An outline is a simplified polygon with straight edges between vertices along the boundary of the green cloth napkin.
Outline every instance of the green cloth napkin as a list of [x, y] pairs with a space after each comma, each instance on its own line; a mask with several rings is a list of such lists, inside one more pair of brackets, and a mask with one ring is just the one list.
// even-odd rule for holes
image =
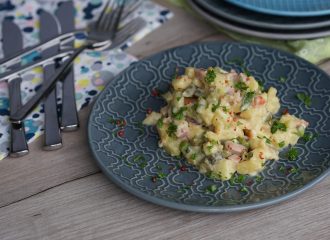
[[[224, 33], [235, 40], [244, 42], [262, 44], [266, 45], [293, 53], [315, 64], [318, 64], [327, 60], [330, 59], [330, 36], [328, 37], [321, 38], [309, 40], [292, 40], [288, 41], [282, 40], [273, 40], [260, 38], [241, 34], [222, 29], [223, 28], [215, 27], [220, 31]], [[181, 7], [192, 13], [194, 13], [185, 0], [168, 0], [173, 4], [177, 6]]]

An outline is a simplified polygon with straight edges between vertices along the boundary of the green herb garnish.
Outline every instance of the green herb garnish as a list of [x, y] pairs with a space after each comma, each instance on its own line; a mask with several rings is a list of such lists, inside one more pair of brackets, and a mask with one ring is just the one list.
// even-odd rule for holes
[[259, 175], [257, 176], [256, 177], [256, 182], [259, 183], [263, 180], [263, 177]]
[[157, 122], [157, 126], [158, 128], [162, 128], [163, 126], [163, 118], [160, 118]]
[[157, 176], [160, 180], [161, 179], [165, 178], [167, 175], [166, 173], [160, 172], [157, 174]]
[[250, 105], [255, 95], [255, 92], [246, 92], [243, 98], [241, 106], [241, 111], [243, 111], [247, 109]]
[[181, 141], [179, 148], [181, 151], [182, 152], [186, 152], [189, 146], [189, 143], [187, 141], [183, 141], [182, 143]]
[[279, 81], [282, 83], [284, 83], [288, 80], [286, 78], [282, 76], [282, 77], [279, 78]]
[[244, 91], [248, 89], [248, 87], [244, 82], [240, 81], [236, 83], [235, 82], [234, 88], [238, 90]]
[[196, 159], [197, 155], [198, 154], [194, 153], [191, 155], [191, 159], [194, 160]]
[[285, 173], [286, 171], [286, 169], [283, 165], [279, 167], [279, 171], [282, 173]]
[[318, 136], [318, 134], [308, 133], [306, 131], [302, 137], [302, 139], [306, 142], [310, 141], [314, 139]]
[[248, 192], [248, 191], [247, 187], [243, 186], [242, 188], [241, 186], [240, 192]]
[[216, 103], [218, 104], [212, 104], [212, 108], [211, 111], [214, 112], [220, 107], [220, 102]]
[[216, 74], [214, 70], [213, 69], [209, 69], [209, 71], [208, 69], [205, 77], [204, 79], [207, 83], [211, 84], [210, 83], [214, 82], [215, 78], [216, 78]]
[[283, 123], [282, 123], [277, 120], [275, 120], [272, 125], [271, 128], [271, 133], [273, 134], [277, 132], [278, 130], [282, 131], [286, 131], [287, 130], [287, 126]]
[[214, 184], [210, 185], [206, 188], [206, 193], [213, 193], [217, 191], [217, 186]]
[[311, 97], [307, 95], [304, 93], [298, 93], [296, 96], [299, 100], [303, 102], [306, 106], [310, 107], [311, 105]]
[[264, 86], [263, 82], [262, 82], [258, 80], [257, 80], [260, 91], [264, 91]]
[[280, 141], [282, 142], [278, 143], [278, 146], [281, 148], [285, 146], [285, 142], [284, 141]]
[[182, 120], [184, 117], [184, 113], [187, 109], [187, 107], [182, 107], [175, 113], [173, 113], [173, 117], [178, 120]]
[[298, 168], [294, 167], [293, 167], [288, 171], [293, 174], [298, 172], [300, 170]]
[[179, 102], [182, 97], [180, 96], [181, 97], [176, 97], [176, 100]]
[[298, 155], [298, 151], [297, 149], [292, 147], [292, 148], [289, 149], [286, 155], [289, 160], [292, 161], [297, 159]]
[[175, 125], [175, 124], [171, 122], [168, 127], [167, 132], [167, 134], [171, 137], [173, 137], [177, 130], [177, 125]]

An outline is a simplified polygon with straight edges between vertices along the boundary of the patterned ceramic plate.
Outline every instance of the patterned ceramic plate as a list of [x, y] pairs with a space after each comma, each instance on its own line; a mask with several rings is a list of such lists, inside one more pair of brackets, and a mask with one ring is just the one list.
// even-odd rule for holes
[[312, 16], [318, 16], [330, 14], [330, 2], [326, 0], [226, 0], [229, 2], [248, 9], [251, 10], [264, 13], [283, 16], [292, 16], [290, 17], [297, 16], [303, 17]]
[[[270, 205], [290, 198], [313, 186], [327, 176], [330, 170], [330, 83], [330, 78], [322, 70], [307, 62], [288, 53], [256, 45], [233, 43], [211, 42], [183, 46], [165, 51], [135, 63], [113, 80], [101, 94], [95, 104], [89, 118], [88, 133], [90, 147], [95, 158], [104, 173], [114, 182], [129, 192], [150, 202], [178, 209], [205, 212], [226, 212], [246, 210]], [[261, 174], [261, 178], [248, 177], [243, 180], [234, 182], [213, 180], [200, 173], [181, 159], [172, 158], [162, 149], [158, 147], [158, 136], [155, 128], [142, 126], [141, 122], [149, 109], [158, 110], [166, 104], [157, 94], [167, 91], [176, 68], [190, 66], [205, 68], [211, 66], [221, 66], [226, 70], [235, 69], [241, 71], [241, 63], [259, 80], [263, 82], [265, 87], [273, 86], [278, 89], [283, 110], [287, 108], [293, 114], [310, 122], [309, 132], [318, 133], [318, 137], [306, 143], [302, 141], [297, 144], [299, 156], [296, 161], [285, 160], [285, 149], [279, 161], [268, 161], [265, 169]], [[296, 98], [297, 93], [304, 93], [311, 97], [312, 104], [309, 108]]]
[[316, 29], [314, 28], [325, 27], [330, 26], [330, 20], [329, 16], [323, 16], [308, 18], [307, 17], [301, 18], [298, 17], [296, 18], [281, 16], [277, 16], [265, 14], [248, 10], [244, 8], [237, 7], [233, 7], [230, 3], [226, 1], [210, 0], [197, 0], [196, 2], [203, 7], [208, 11], [218, 16], [240, 23], [255, 27], [271, 29], [293, 30]]

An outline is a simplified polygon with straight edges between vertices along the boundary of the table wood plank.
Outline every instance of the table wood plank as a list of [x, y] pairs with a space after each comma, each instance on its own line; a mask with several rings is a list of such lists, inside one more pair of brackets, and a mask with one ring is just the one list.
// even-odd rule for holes
[[324, 240], [329, 239], [329, 232], [330, 220], [329, 215], [330, 203], [329, 178], [310, 190], [291, 200], [274, 206], [247, 212], [231, 214], [207, 214], [184, 212], [161, 207], [141, 200], [125, 192], [110, 182], [100, 173], [53, 188], [30, 198], [0, 209], [0, 240], [26, 240], [49, 239], [53, 240], [72, 239], [86, 240], [105, 239], [128, 239], [189, 239], [243, 239], [263, 239], [276, 240], [280, 239], [301, 240], [309, 240], [313, 239]]

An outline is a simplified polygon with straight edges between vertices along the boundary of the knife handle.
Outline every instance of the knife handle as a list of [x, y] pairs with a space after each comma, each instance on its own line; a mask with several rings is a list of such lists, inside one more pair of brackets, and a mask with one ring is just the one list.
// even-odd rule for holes
[[75, 58], [85, 49], [91, 45], [85, 45], [75, 50], [75, 52], [63, 63], [59, 69], [56, 69], [56, 72], [51, 76], [50, 76], [48, 81], [42, 84], [42, 85], [35, 95], [17, 111], [13, 113], [10, 117], [11, 122], [19, 123], [36, 107], [40, 100], [44, 97], [56, 86], [56, 82], [63, 79], [71, 68], [71, 66]]
[[[10, 156], [13, 157], [18, 157], [26, 155], [29, 152], [25, 134], [24, 126], [24, 122], [19, 124], [13, 124], [12, 123], [10, 132], [11, 136], [10, 151]], [[14, 112], [21, 107], [21, 91], [20, 93], [21, 78], [17, 78], [10, 80], [8, 83], [9, 96], [10, 102], [10, 112]]]
[[63, 81], [63, 92], [62, 101], [61, 122], [61, 129], [64, 131], [73, 131], [78, 129], [79, 125], [79, 121], [76, 104], [75, 93], [75, 88], [74, 75], [73, 66], [70, 71]]
[[[62, 141], [59, 124], [58, 118], [57, 103], [56, 88], [54, 88], [46, 97], [44, 101], [45, 124], [45, 139], [44, 150], [54, 150], [58, 149], [62, 147]], [[44, 75], [44, 82], [45, 82], [49, 81], [49, 77], [51, 77], [55, 72], [55, 66], [54, 64], [50, 64], [43, 67]]]

